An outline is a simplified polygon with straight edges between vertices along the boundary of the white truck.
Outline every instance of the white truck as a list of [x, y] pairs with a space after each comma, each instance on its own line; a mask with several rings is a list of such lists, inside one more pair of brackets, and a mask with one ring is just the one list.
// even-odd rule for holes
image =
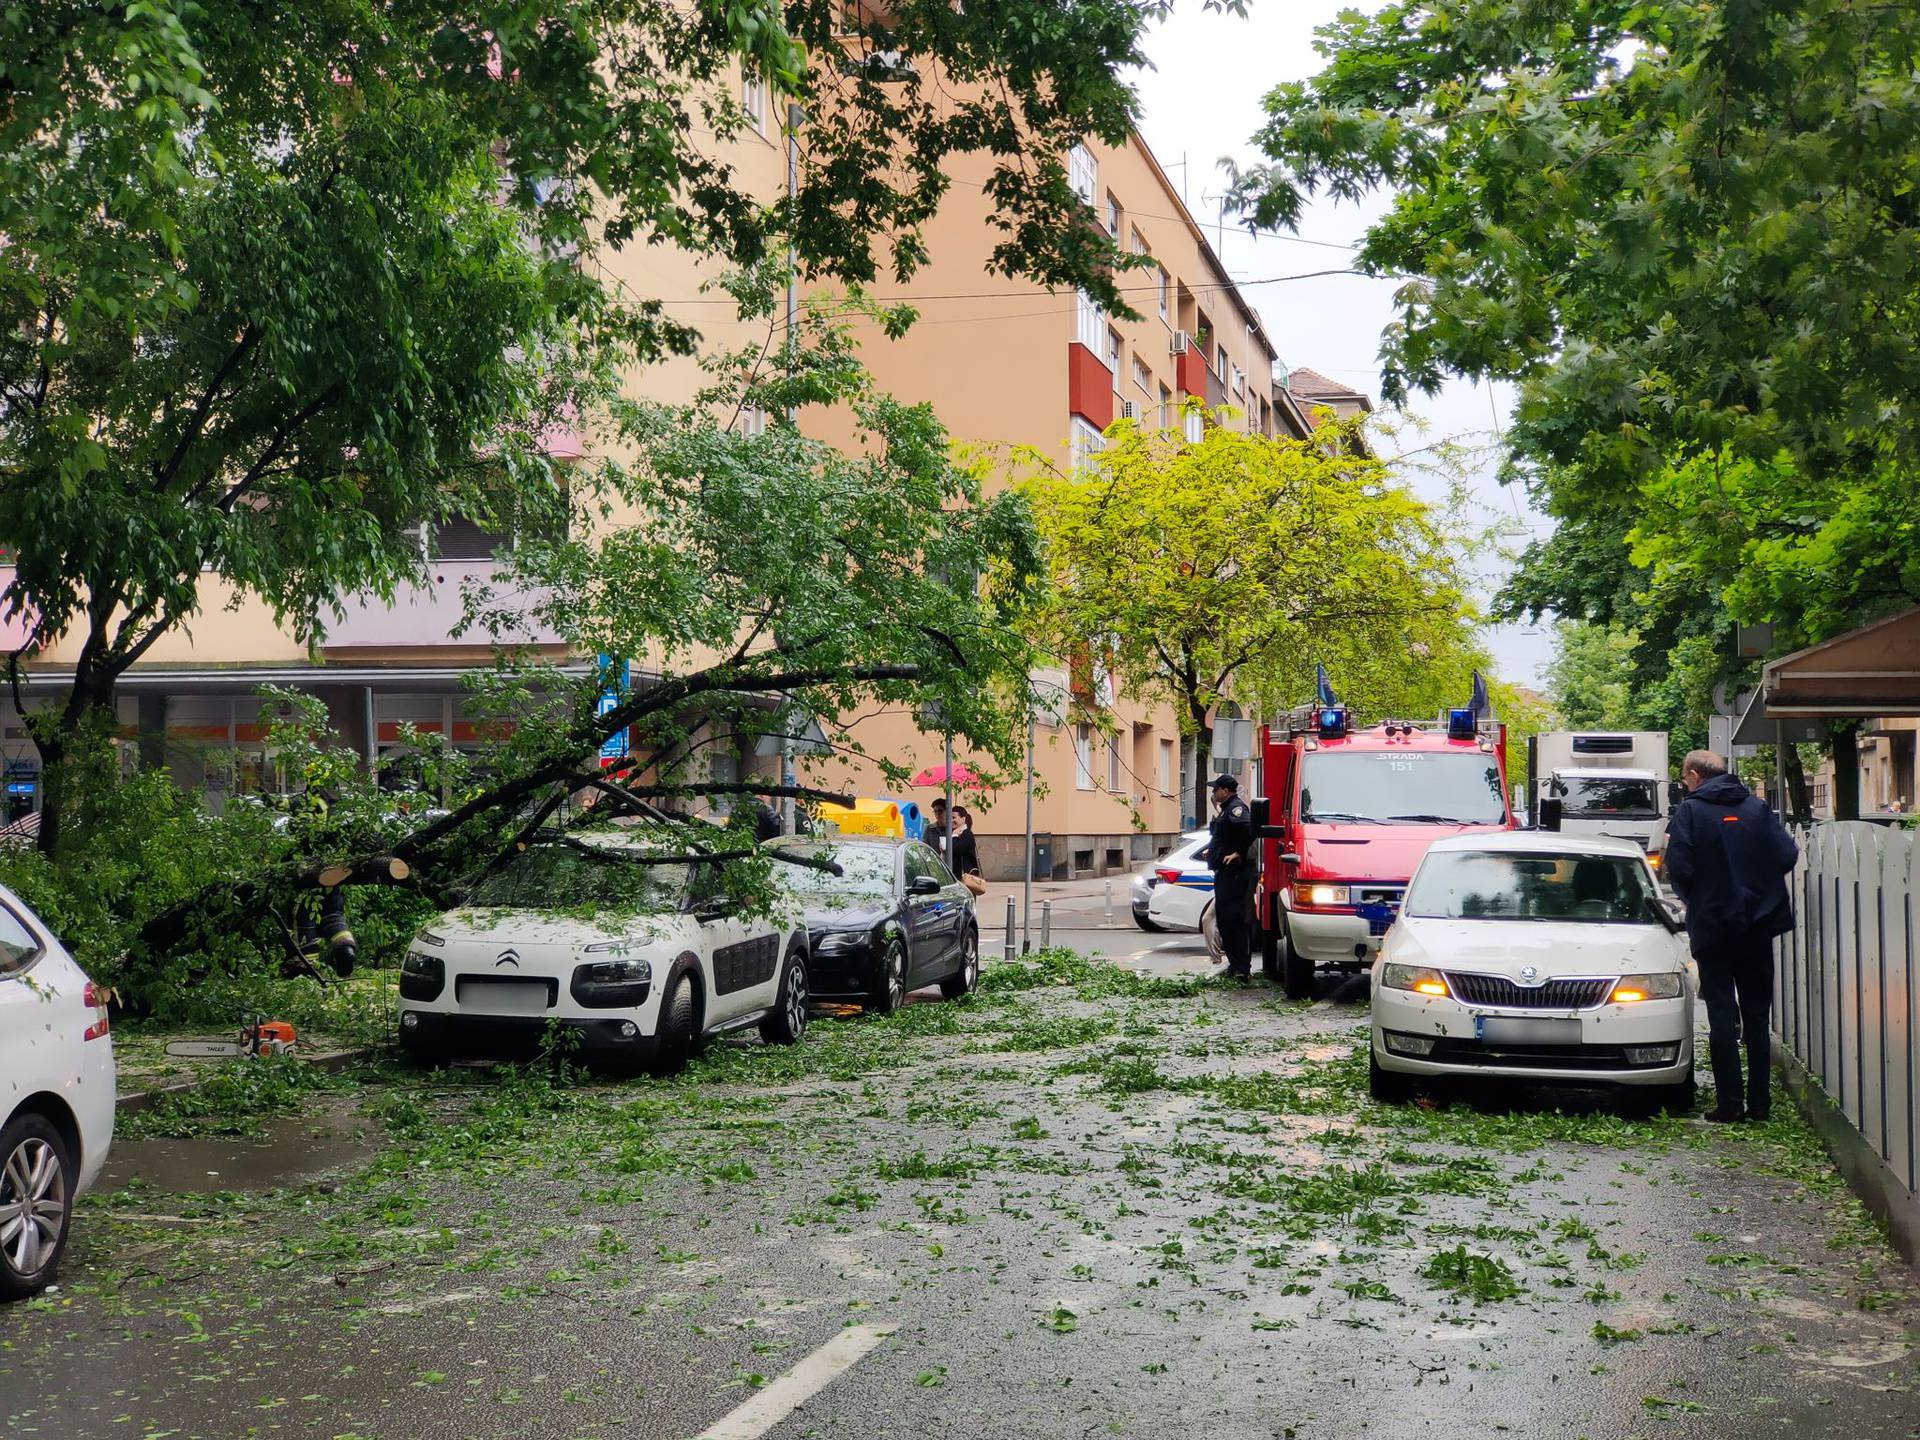
[[1634, 840], [1647, 851], [1657, 871], [1664, 850], [1666, 829], [1674, 800], [1669, 768], [1669, 744], [1666, 732], [1555, 731], [1538, 734], [1528, 740], [1529, 777], [1533, 790], [1530, 819], [1539, 825], [1542, 800], [1559, 801], [1559, 829], [1566, 833], [1604, 835]]

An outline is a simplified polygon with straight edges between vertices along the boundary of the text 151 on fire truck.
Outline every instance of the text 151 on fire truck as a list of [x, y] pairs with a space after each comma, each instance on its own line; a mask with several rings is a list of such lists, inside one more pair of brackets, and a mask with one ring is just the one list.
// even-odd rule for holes
[[1292, 710], [1285, 725], [1262, 730], [1266, 798], [1254, 805], [1261, 843], [1261, 883], [1256, 897], [1265, 971], [1297, 999], [1310, 995], [1314, 972], [1321, 966], [1356, 972], [1370, 965], [1419, 859], [1434, 840], [1450, 835], [1517, 828], [1508, 791], [1505, 726], [1493, 718], [1483, 683], [1475, 676], [1474, 703], [1435, 722], [1387, 721], [1360, 729], [1333, 696], [1323, 674], [1319, 703]]

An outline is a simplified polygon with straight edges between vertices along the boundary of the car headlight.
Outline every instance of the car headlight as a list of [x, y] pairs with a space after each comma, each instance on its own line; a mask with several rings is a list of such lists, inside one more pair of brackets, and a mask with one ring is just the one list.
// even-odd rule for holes
[[444, 947], [447, 942], [444, 938], [430, 931], [423, 931], [416, 937], [418, 942], [435, 948]]
[[846, 931], [842, 932], [830, 932], [816, 936], [813, 943], [814, 952], [823, 955], [844, 955], [860, 952], [869, 948], [871, 936], [866, 931]]
[[443, 973], [443, 963], [438, 957], [411, 950], [403, 957], [402, 972], [421, 975]]
[[1430, 996], [1448, 996], [1450, 991], [1442, 974], [1435, 969], [1390, 963], [1382, 967], [1380, 981], [1383, 987], [1411, 991]]
[[1679, 998], [1682, 993], [1682, 979], [1678, 972], [1624, 975], [1616, 983], [1609, 998], [1614, 1003], [1635, 1003], [1646, 1000]]
[[1351, 903], [1349, 886], [1315, 883], [1297, 886], [1295, 893], [1300, 903], [1316, 906], [1335, 906]]
[[631, 946], [631, 942], [624, 940], [614, 940], [589, 944], [583, 947], [582, 953], [591, 954], [620, 954], [626, 952]]
[[640, 984], [651, 982], [652, 974], [650, 962], [643, 960], [622, 959], [597, 961], [580, 967], [582, 978], [593, 983], [617, 983]]

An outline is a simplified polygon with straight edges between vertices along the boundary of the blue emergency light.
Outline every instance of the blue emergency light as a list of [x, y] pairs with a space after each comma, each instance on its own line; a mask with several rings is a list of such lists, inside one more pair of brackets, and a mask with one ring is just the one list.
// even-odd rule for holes
[[1343, 706], [1330, 706], [1319, 709], [1317, 716], [1317, 729], [1321, 736], [1331, 738], [1343, 735], [1347, 728], [1347, 713]]
[[1458, 708], [1448, 710], [1448, 739], [1473, 739], [1477, 733], [1477, 714], [1473, 708]]

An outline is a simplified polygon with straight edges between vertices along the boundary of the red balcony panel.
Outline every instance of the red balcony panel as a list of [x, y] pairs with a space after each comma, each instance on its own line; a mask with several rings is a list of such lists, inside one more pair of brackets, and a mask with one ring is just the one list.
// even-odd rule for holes
[[1070, 342], [1068, 360], [1069, 410], [1102, 431], [1112, 423], [1114, 417], [1113, 374], [1106, 365], [1095, 353], [1076, 341]]
[[1196, 346], [1190, 345], [1187, 351], [1175, 357], [1176, 380], [1181, 391], [1186, 395], [1205, 398], [1207, 394], [1208, 371], [1204, 356]]

